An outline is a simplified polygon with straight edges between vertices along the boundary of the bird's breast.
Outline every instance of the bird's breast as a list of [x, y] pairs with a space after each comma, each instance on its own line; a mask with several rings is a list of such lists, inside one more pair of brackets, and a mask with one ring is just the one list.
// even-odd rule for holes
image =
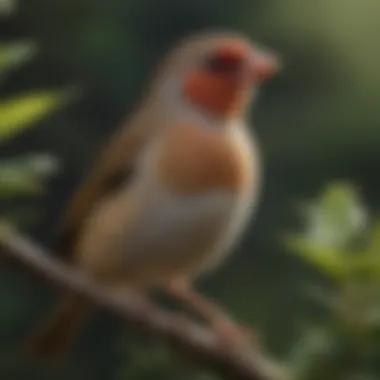
[[244, 229], [258, 196], [259, 167], [251, 146], [242, 133], [220, 134], [210, 129], [203, 131], [190, 125], [186, 125], [171, 129], [150, 145], [141, 157], [136, 186], [140, 206], [137, 218], [124, 233], [123, 256], [131, 268], [144, 267], [144, 272], [153, 276], [171, 273], [198, 273], [219, 263], [230, 251], [230, 247]]
[[205, 194], [211, 191], [222, 190], [234, 193], [248, 192], [258, 185], [259, 179], [259, 166], [248, 138], [238, 130], [230, 130], [220, 131], [189, 124], [182, 124], [169, 129], [158, 145], [154, 159], [154, 163], [157, 180], [174, 193], [181, 195], [196, 195]]

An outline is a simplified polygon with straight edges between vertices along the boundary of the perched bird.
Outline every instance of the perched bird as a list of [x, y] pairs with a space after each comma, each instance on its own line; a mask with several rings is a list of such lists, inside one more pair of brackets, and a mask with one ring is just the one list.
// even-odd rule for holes
[[[240, 235], [259, 197], [262, 170], [257, 145], [246, 124], [247, 111], [261, 84], [277, 73], [280, 64], [275, 56], [257, 47], [245, 37], [231, 33], [203, 33], [184, 40], [165, 57], [137, 110], [113, 136], [96, 162], [91, 172], [73, 196], [62, 219], [59, 252], [70, 256], [71, 263], [111, 291], [144, 300], [145, 289], [157, 287], [176, 297], [198, 312], [222, 339], [240, 339], [242, 334], [216, 306], [193, 289], [192, 280], [223, 261]], [[33, 352], [43, 357], [52, 357], [64, 352], [94, 305], [76, 295], [68, 294], [59, 306], [32, 335], [30, 342]]]

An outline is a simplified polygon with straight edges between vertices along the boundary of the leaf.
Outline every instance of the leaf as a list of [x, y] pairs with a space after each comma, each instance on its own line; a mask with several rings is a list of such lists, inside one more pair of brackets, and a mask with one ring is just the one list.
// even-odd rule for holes
[[359, 276], [364, 279], [369, 280], [380, 280], [380, 257], [374, 255], [370, 252], [365, 251], [360, 253], [361, 254], [354, 255], [348, 258], [351, 269], [352, 274]]
[[328, 246], [312, 243], [303, 237], [297, 236], [290, 236], [285, 239], [285, 245], [291, 249], [296, 254], [304, 260], [308, 262], [318, 270], [327, 275], [334, 278], [341, 278], [346, 276], [349, 268], [346, 264], [346, 255], [342, 252]]
[[369, 237], [367, 243], [367, 247], [358, 254], [348, 257], [350, 264], [352, 268], [352, 272], [368, 280], [371, 280], [376, 282], [380, 282], [380, 221], [376, 221], [372, 227], [371, 226]]
[[[23, 175], [20, 173], [15, 173], [15, 174], [1, 178], [0, 185], [0, 198], [5, 198], [11, 196], [32, 195], [36, 195], [41, 194], [44, 188], [41, 182], [37, 179], [32, 176], [27, 175]], [[0, 172], [0, 175], [3, 176], [3, 173]]]
[[67, 101], [67, 93], [48, 91], [38, 91], [9, 99], [4, 102], [0, 103], [0, 142], [13, 137], [22, 131], [30, 127], [48, 114], [52, 112]]
[[310, 204], [308, 208], [303, 207], [307, 211], [306, 220], [306, 235], [310, 242], [337, 248], [347, 247], [353, 240], [363, 236], [363, 233], [367, 225], [367, 213], [354, 187], [343, 182], [335, 182], [326, 187], [320, 197]]
[[56, 161], [51, 157], [47, 155], [32, 155], [30, 156], [22, 157], [6, 162], [0, 162], [0, 197], [4, 198], [6, 197], [18, 195], [35, 195], [39, 194], [44, 190], [43, 179], [57, 171], [58, 165]]
[[6, 44], [0, 44], [0, 74], [2, 74], [4, 70], [14, 69], [23, 64], [32, 58], [37, 52], [37, 48], [35, 44], [29, 41], [22, 41]]
[[374, 255], [379, 256], [380, 256], [380, 220], [376, 220], [378, 221], [375, 221], [371, 229], [371, 231], [368, 243], [369, 249]]

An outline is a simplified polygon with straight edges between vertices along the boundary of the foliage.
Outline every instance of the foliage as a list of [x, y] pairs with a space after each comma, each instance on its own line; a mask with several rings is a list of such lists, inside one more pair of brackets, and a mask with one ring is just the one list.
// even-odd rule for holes
[[24, 156], [15, 158], [6, 162], [0, 162], [0, 171], [1, 175], [0, 186], [0, 197], [3, 198], [24, 195], [38, 195], [42, 193], [44, 189], [41, 178], [46, 177], [56, 172], [58, 168], [58, 163], [51, 157], [47, 155], [41, 155], [34, 154], [29, 156]]
[[35, 44], [30, 41], [18, 41], [20, 42], [4, 43], [0, 44], [0, 79], [8, 72], [17, 68], [33, 57], [37, 51]]
[[[62, 93], [54, 91], [32, 91], [26, 94], [21, 93], [14, 95], [8, 99], [2, 99], [0, 103], [0, 143], [4, 143], [7, 140], [15, 136], [22, 131], [31, 126], [55, 110], [62, 104], [64, 97]], [[0, 44], [0, 80], [13, 69], [27, 62], [36, 53], [36, 46], [29, 42], [6, 43]]]
[[[25, 93], [20, 93], [9, 98], [0, 100], [0, 144], [4, 144], [35, 124], [64, 104], [68, 99], [68, 94], [61, 91], [36, 90]], [[1, 159], [0, 164], [0, 200], [20, 196], [40, 195], [44, 190], [43, 180], [58, 170], [57, 163], [50, 155], [34, 154], [9, 159]], [[10, 71], [23, 64], [33, 57], [36, 50], [35, 45], [27, 42], [19, 42], [15, 43], [0, 44], [0, 81], [4, 79]], [[15, 216], [15, 210], [6, 210], [6, 216], [10, 217]]]
[[59, 93], [48, 91], [35, 91], [27, 94], [18, 95], [12, 98], [3, 101], [0, 105], [0, 113], [1, 117], [0, 122], [0, 142], [3, 142], [36, 123], [40, 119], [57, 108], [57, 106], [62, 104], [64, 97], [61, 93]]
[[301, 379], [323, 379], [330, 380], [361, 379], [375, 379], [379, 374], [377, 364], [380, 359], [380, 243], [380, 218], [376, 218], [372, 223], [368, 223], [368, 213], [353, 186], [346, 183], [331, 183], [318, 199], [309, 205], [306, 229], [302, 234], [290, 237], [287, 241], [289, 248], [330, 280], [330, 286], [319, 294], [318, 301], [327, 309], [323, 319], [315, 326], [308, 326], [293, 353], [292, 359]]

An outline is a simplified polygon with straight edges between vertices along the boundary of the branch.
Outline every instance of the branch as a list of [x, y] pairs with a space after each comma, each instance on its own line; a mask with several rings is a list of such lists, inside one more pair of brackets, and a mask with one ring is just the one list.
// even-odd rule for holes
[[185, 321], [176, 316], [158, 309], [149, 314], [142, 312], [139, 306], [128, 302], [124, 299], [117, 298], [91, 281], [78, 271], [62, 263], [55, 259], [39, 245], [21, 234], [7, 224], [0, 221], [0, 244], [8, 255], [53, 284], [87, 298], [97, 305], [111, 312], [154, 336], [175, 346], [176, 350], [181, 352], [184, 357], [191, 359], [197, 364], [220, 375], [222, 378], [238, 380], [285, 380], [285, 371], [267, 359], [258, 351], [239, 350], [238, 348], [228, 348], [219, 344], [214, 334], [210, 331], [190, 321]]

